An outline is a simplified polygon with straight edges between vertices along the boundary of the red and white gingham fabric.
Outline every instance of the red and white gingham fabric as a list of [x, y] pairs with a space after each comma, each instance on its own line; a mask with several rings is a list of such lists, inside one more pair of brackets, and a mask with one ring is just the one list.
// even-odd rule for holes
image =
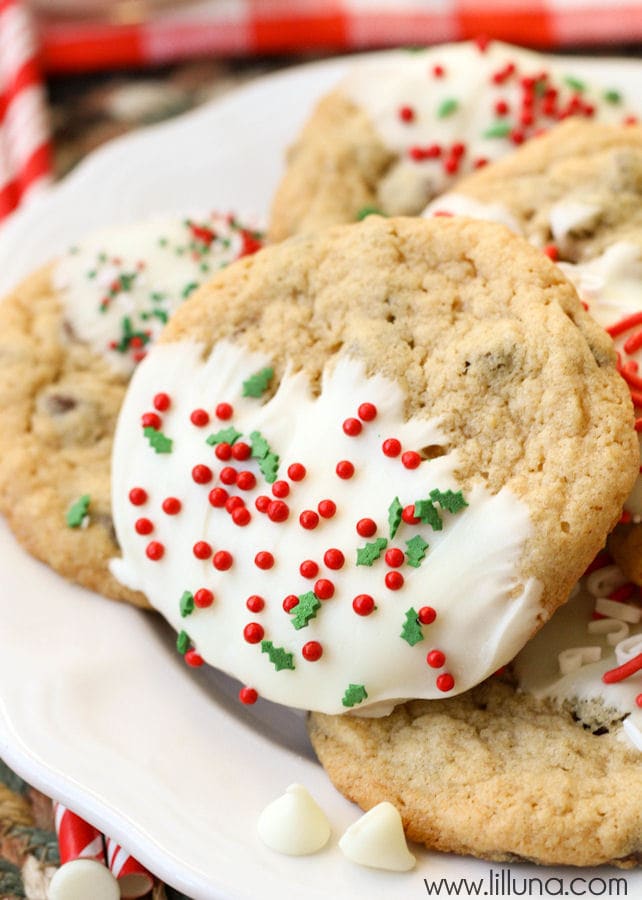
[[45, 99], [39, 72], [37, 43], [32, 20], [24, 3], [19, 0], [0, 0], [0, 220], [10, 213], [16, 206], [49, 182], [51, 168], [49, 136]]
[[[157, 64], [203, 54], [242, 55], [332, 50], [339, 51], [408, 44], [426, 44], [470, 38], [481, 34], [515, 43], [547, 48], [577, 45], [631, 43], [642, 39], [642, 4], [628, 0], [462, 0], [208, 0], [184, 1], [162, 6], [151, 19], [139, 23], [115, 25], [102, 22], [57, 21], [45, 18], [42, 27], [45, 66], [52, 71], [78, 71], [109, 66]], [[119, 0], [112, 0], [112, 8], [117, 14]]]

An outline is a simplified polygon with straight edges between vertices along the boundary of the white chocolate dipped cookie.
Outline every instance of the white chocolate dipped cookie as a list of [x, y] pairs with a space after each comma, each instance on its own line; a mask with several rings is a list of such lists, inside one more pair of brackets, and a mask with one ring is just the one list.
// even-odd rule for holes
[[548, 259], [501, 226], [458, 220], [370, 219], [268, 248], [222, 272], [184, 304], [135, 374], [119, 419], [112, 467], [112, 509], [123, 557], [113, 561], [112, 571], [129, 589], [142, 591], [179, 632], [178, 647], [190, 664], [211, 663], [243, 681], [241, 699], [251, 703], [260, 695], [286, 704], [333, 713], [355, 710], [381, 714], [406, 697], [445, 697], [470, 688], [510, 659], [559, 605], [604, 540], [637, 473], [637, 449], [626, 388], [617, 374], [609, 340], [585, 313], [570, 285]]
[[0, 508], [20, 541], [30, 552], [70, 579], [108, 596], [146, 606], [145, 598], [124, 588], [110, 574], [107, 561], [118, 551], [111, 518], [109, 473], [112, 439], [118, 413], [129, 377], [176, 307], [217, 269], [260, 246], [257, 233], [231, 216], [216, 213], [185, 219], [175, 216], [110, 229], [88, 237], [55, 262], [26, 279], [0, 305]]

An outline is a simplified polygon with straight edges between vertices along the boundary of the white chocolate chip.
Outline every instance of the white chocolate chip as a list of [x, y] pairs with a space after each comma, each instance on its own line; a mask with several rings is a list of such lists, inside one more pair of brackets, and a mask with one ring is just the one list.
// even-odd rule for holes
[[578, 670], [584, 665], [598, 661], [601, 657], [601, 647], [597, 646], [586, 646], [566, 649], [560, 652], [558, 656], [559, 669], [562, 675], [570, 674]]
[[285, 793], [267, 806], [259, 816], [257, 827], [259, 835], [265, 844], [271, 849], [284, 854], [297, 856], [315, 853], [324, 847], [330, 837], [331, 829], [327, 817], [306, 789], [301, 784], [292, 784], [287, 788]]
[[339, 842], [339, 847], [347, 858], [360, 865], [394, 871], [407, 871], [414, 867], [416, 859], [408, 850], [399, 811], [390, 803], [385, 801], [374, 807], [348, 828]]
[[638, 624], [642, 617], [642, 610], [638, 607], [623, 603], [614, 601], [604, 597], [597, 597], [595, 605], [595, 611], [603, 615], [633, 624]]

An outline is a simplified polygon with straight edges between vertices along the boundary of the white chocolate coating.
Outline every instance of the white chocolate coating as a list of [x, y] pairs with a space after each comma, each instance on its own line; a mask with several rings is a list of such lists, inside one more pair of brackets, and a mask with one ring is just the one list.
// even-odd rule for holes
[[408, 850], [400, 814], [396, 807], [387, 800], [373, 807], [347, 829], [339, 842], [339, 847], [347, 858], [359, 865], [398, 872], [405, 872], [415, 867], [416, 859]]
[[325, 814], [303, 785], [293, 784], [288, 787], [283, 795], [268, 805], [259, 816], [257, 827], [260, 838], [269, 848], [283, 854], [299, 856], [316, 853], [326, 845], [330, 837], [331, 827]]
[[48, 892], [49, 900], [109, 900], [117, 900], [121, 897], [118, 881], [104, 865], [96, 861], [87, 859], [77, 859], [66, 863], [56, 871], [49, 885]]
[[[480, 484], [465, 497], [468, 507], [456, 513], [443, 511], [443, 531], [402, 522], [394, 540], [389, 540], [388, 510], [396, 495], [404, 507], [426, 497], [432, 489], [458, 491], [454, 475], [456, 452], [425, 461], [413, 470], [382, 453], [382, 441], [393, 436], [407, 451], [440, 444], [439, 423], [425, 419], [403, 420], [404, 395], [398, 385], [380, 376], [366, 378], [361, 364], [344, 356], [324, 372], [321, 395], [312, 397], [305, 375], [286, 374], [269, 402], [241, 396], [241, 383], [268, 364], [269, 359], [222, 341], [204, 362], [198, 345], [187, 341], [158, 345], [138, 368], [125, 401], [115, 437], [112, 480], [112, 508], [123, 559], [112, 561], [112, 571], [123, 583], [142, 590], [178, 632], [185, 629], [199, 654], [213, 665], [233, 675], [268, 698], [289, 705], [330, 713], [346, 712], [345, 694], [351, 684], [364, 687], [368, 695], [352, 705], [384, 713], [403, 698], [436, 698], [468, 689], [513, 657], [535, 629], [541, 612], [541, 583], [521, 573], [524, 544], [533, 531], [527, 506], [505, 488], [492, 497]], [[255, 497], [271, 493], [254, 459], [236, 465], [257, 475], [257, 487], [247, 491], [228, 489], [244, 498], [253, 518], [244, 528], [234, 524], [229, 513], [208, 503], [208, 491], [220, 483], [221, 464], [205, 437], [230, 423], [245, 437], [257, 429], [280, 457], [279, 479], [288, 479], [288, 465], [298, 461], [308, 469], [305, 479], [290, 484], [288, 521], [275, 523], [254, 508]], [[356, 565], [357, 549], [380, 537], [404, 552], [406, 542], [419, 534], [430, 545], [420, 566], [402, 565], [403, 588], [390, 590], [383, 579], [390, 570], [383, 555], [371, 565]], [[301, 628], [282, 606], [284, 597], [312, 592], [317, 582], [299, 573], [304, 559], [319, 564], [318, 577], [332, 581], [336, 591]], [[171, 408], [163, 415], [162, 432], [174, 441], [171, 453], [155, 453], [142, 434], [140, 420], [159, 390], [171, 396]], [[267, 640], [291, 655], [289, 668], [276, 669], [261, 644], [244, 640], [245, 625], [259, 623]], [[190, 423], [190, 412], [196, 408], [212, 409], [222, 400], [234, 405], [234, 419], [199, 429]], [[421, 639], [412, 645], [400, 637], [409, 610], [434, 607], [436, 620], [421, 627]], [[377, 405], [376, 420], [365, 423], [359, 437], [347, 437], [341, 425], [364, 401]], [[299, 515], [328, 497], [336, 503], [337, 513], [309, 531], [299, 525]], [[199, 540], [232, 554], [233, 566], [218, 572], [210, 559], [196, 559], [191, 548]], [[205, 587], [216, 595], [212, 605], [183, 617], [178, 606], [182, 595]], [[377, 605], [370, 615], [358, 615], [353, 608], [354, 597], [369, 594]], [[214, 478], [206, 485], [194, 483], [190, 473], [196, 464], [210, 465]], [[366, 516], [378, 525], [375, 537], [359, 537], [355, 523]], [[174, 517], [161, 512], [161, 501], [170, 495], [182, 501], [182, 511]], [[346, 560], [338, 571], [325, 564], [324, 555], [329, 548], [341, 550]], [[312, 640], [320, 643], [324, 654], [316, 662], [304, 658], [303, 647]], [[127, 495], [133, 486], [143, 487], [149, 497], [143, 506], [132, 506]], [[253, 563], [258, 551], [270, 551], [277, 562], [267, 571]], [[345, 481], [334, 470], [339, 460], [352, 460], [356, 474]], [[166, 547], [162, 559], [152, 562], [145, 554], [150, 539]], [[435, 648], [447, 655], [444, 665], [432, 669], [425, 656]], [[251, 594], [264, 598], [265, 606], [258, 614], [247, 611], [246, 600]], [[136, 533], [135, 521], [148, 516], [155, 530], [146, 537]], [[440, 674], [452, 675], [455, 687], [446, 692], [438, 686]]]

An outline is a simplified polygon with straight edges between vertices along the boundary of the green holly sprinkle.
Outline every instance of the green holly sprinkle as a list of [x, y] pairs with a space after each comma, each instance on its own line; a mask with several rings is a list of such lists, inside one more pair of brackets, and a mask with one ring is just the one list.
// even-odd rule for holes
[[368, 697], [368, 695], [364, 685], [359, 685], [350, 683], [344, 694], [342, 701], [342, 705], [346, 707], [352, 707], [359, 704]]
[[183, 289], [181, 293], [182, 298], [185, 299], [189, 297], [199, 286], [199, 282], [189, 282]]
[[313, 592], [311, 591], [300, 595], [298, 604], [291, 609], [290, 613], [294, 628], [298, 630], [308, 625], [310, 620], [316, 617], [317, 611], [321, 607], [321, 603]]
[[375, 541], [366, 543], [365, 547], [357, 549], [357, 565], [371, 566], [376, 560], [380, 558], [381, 554], [387, 545], [387, 540], [383, 538], [377, 538]]
[[419, 535], [415, 535], [413, 538], [406, 542], [407, 553], [406, 554], [406, 560], [407, 564], [413, 567], [418, 568], [425, 557], [429, 544]]
[[357, 213], [356, 220], [361, 221], [371, 215], [378, 215], [382, 216], [385, 215], [382, 210], [374, 206], [363, 206]]
[[241, 433], [236, 430], [233, 426], [231, 426], [210, 435], [206, 438], [206, 443], [211, 446], [222, 443], [227, 443], [232, 445], [241, 437]]
[[512, 130], [510, 123], [503, 121], [499, 121], [494, 123], [490, 126], [482, 133], [482, 137], [487, 139], [498, 138], [504, 138], [508, 136]]
[[284, 648], [278, 648], [273, 645], [272, 641], [266, 640], [261, 641], [261, 653], [267, 653], [270, 661], [278, 672], [284, 669], [294, 670], [295, 666], [293, 660], [293, 654], [286, 652]]
[[184, 591], [180, 599], [179, 605], [181, 617], [185, 618], [193, 612], [195, 607], [193, 594], [188, 591]]
[[251, 449], [251, 455], [258, 460], [259, 467], [267, 482], [272, 484], [277, 477], [280, 458], [277, 454], [273, 452], [264, 437], [257, 431], [250, 433]]
[[565, 83], [573, 90], [579, 93], [583, 92], [586, 88], [586, 84], [581, 80], [573, 76], [567, 75], [564, 79]]
[[188, 651], [191, 645], [191, 639], [185, 630], [181, 630], [177, 637], [176, 644], [176, 648], [179, 653], [183, 655]]
[[395, 497], [388, 509], [388, 521], [390, 529], [390, 540], [394, 539], [400, 524], [402, 515], [403, 509], [398, 497]]
[[441, 119], [448, 117], [457, 111], [459, 107], [459, 102], [453, 98], [449, 98], [442, 101], [437, 110], [437, 117]]
[[614, 105], [619, 105], [622, 101], [622, 96], [620, 92], [614, 89], [610, 89], [604, 92], [603, 97], [604, 101], [608, 103]]
[[267, 367], [249, 377], [243, 384], [242, 395], [248, 397], [258, 398], [262, 396], [268, 388], [274, 376], [274, 371], [272, 367]]
[[148, 440], [150, 445], [157, 454], [166, 453], [172, 453], [173, 439], [168, 438], [161, 432], [150, 426], [148, 426], [143, 429], [143, 434]]
[[439, 513], [431, 499], [417, 500], [414, 506], [414, 516], [420, 519], [424, 524], [428, 524], [435, 531], [440, 531], [443, 527], [443, 523]]
[[67, 511], [66, 516], [66, 523], [69, 528], [79, 528], [88, 514], [90, 502], [90, 495], [86, 494], [78, 498]]
[[418, 618], [417, 611], [412, 607], [405, 612], [405, 619], [400, 637], [408, 643], [411, 647], [425, 639]]
[[438, 503], [444, 509], [452, 513], [456, 513], [469, 505], [465, 500], [461, 491], [454, 492], [450, 489], [444, 492], [440, 491], [438, 488], [430, 492], [430, 497], [433, 501]]

